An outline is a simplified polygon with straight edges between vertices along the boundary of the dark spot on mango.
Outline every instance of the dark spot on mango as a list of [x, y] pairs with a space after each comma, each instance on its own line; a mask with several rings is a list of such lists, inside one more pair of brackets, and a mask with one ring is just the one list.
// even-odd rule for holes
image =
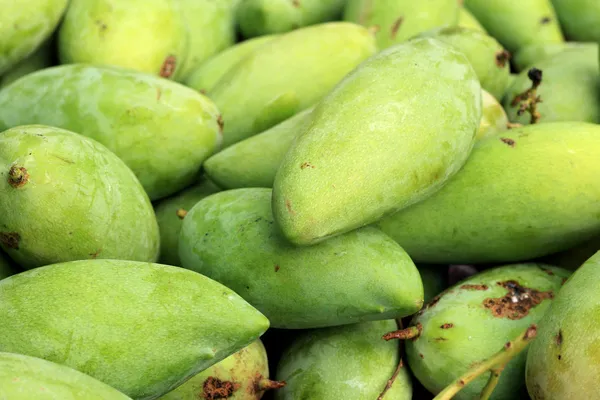
[[9, 171], [8, 178], [8, 183], [14, 188], [18, 188], [24, 186], [29, 180], [29, 174], [26, 168], [16, 165], [12, 165]]
[[552, 18], [548, 16], [546, 16], [544, 17], [540, 20], [541, 25], [542, 24], [547, 24], [551, 22], [552, 20]]
[[488, 290], [488, 286], [487, 285], [477, 284], [467, 284], [460, 286], [460, 289], [469, 290], [481, 291], [485, 291]]
[[441, 324], [441, 329], [449, 329], [453, 327], [454, 325], [451, 323], [446, 323], [442, 325]]
[[421, 353], [419, 353], [419, 357], [422, 359], [424, 359], [424, 355]]
[[511, 55], [508, 51], [504, 50], [500, 50], [502, 51], [498, 51], [495, 55], [495, 61], [497, 66], [501, 68], [504, 68], [507, 64], [511, 57]]
[[302, 170], [307, 168], [311, 168], [313, 169], [315, 168], [312, 164], [308, 162], [303, 162], [305, 163], [302, 163], [300, 167]]
[[289, 214], [295, 215], [295, 212], [293, 211], [291, 203], [289, 199], [286, 199], [285, 202], [286, 207]]
[[275, 268], [275, 272], [278, 272], [280, 270], [280, 266], [278, 265], [276, 265]]
[[215, 377], [209, 377], [204, 381], [202, 394], [202, 398], [208, 400], [227, 399], [241, 386], [236, 383], [228, 381], [222, 381]]
[[159, 75], [160, 76], [164, 78], [170, 78], [173, 74], [175, 72], [176, 64], [176, 57], [172, 55], [168, 55], [162, 65], [160, 70]]
[[391, 28], [391, 38], [394, 39], [395, 39], [401, 26], [404, 19], [404, 17], [400, 17], [398, 18], [397, 18]]
[[300, 5], [300, 0], [292, 0], [292, 5], [297, 8], [299, 8], [301, 4]]
[[501, 141], [509, 146], [514, 148], [515, 146], [515, 141], [513, 139], [507, 138], [500, 138]]
[[217, 121], [219, 128], [220, 133], [222, 134], [224, 130], [224, 121], [222, 115], [219, 115], [217, 119]]
[[562, 358], [562, 355], [559, 354], [557, 358], [558, 358], [559, 362]]
[[101, 34], [105, 32], [107, 28], [107, 25], [103, 21], [98, 19], [95, 22], [98, 27]]
[[442, 337], [438, 337], [434, 339], [437, 342], [443, 341], [447, 341], [449, 339]]
[[96, 252], [89, 254], [92, 259], [96, 259], [102, 251], [102, 249], [98, 249]]
[[1, 243], [6, 247], [12, 249], [18, 250], [19, 248], [20, 238], [21, 240], [20, 234], [16, 232], [0, 232], [0, 243]]
[[496, 283], [506, 289], [508, 294], [499, 298], [486, 298], [483, 303], [484, 307], [490, 310], [495, 317], [502, 318], [507, 318], [513, 320], [521, 319], [527, 316], [530, 310], [546, 299], [552, 299], [554, 295], [553, 291], [542, 292], [519, 285], [519, 283], [513, 280]]
[[559, 330], [555, 338], [555, 341], [558, 346], [561, 346], [563, 342], [563, 337], [562, 332], [559, 328]]

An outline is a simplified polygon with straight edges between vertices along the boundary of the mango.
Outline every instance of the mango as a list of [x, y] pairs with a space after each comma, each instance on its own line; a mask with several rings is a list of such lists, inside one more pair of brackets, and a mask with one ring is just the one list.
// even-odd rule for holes
[[1, 280], [17, 273], [18, 273], [18, 270], [13, 264], [9, 258], [4, 252], [0, 250], [0, 280]]
[[29, 56], [11, 67], [4, 75], [0, 76], [0, 90], [23, 76], [41, 69], [47, 68], [54, 64], [53, 59], [53, 50], [51, 42], [45, 42]]
[[565, 43], [551, 44], [533, 45], [524, 47], [516, 53], [512, 60], [516, 70], [520, 72], [531, 67], [535, 67], [537, 63], [542, 62], [546, 59], [557, 54], [569, 49], [586, 47], [587, 48], [597, 48], [598, 45], [594, 43], [566, 42]]
[[597, 384], [600, 379], [600, 353], [599, 349], [600, 337], [600, 301], [597, 290], [597, 283], [600, 276], [600, 253], [596, 253], [577, 270], [564, 285], [539, 323], [537, 338], [530, 346], [527, 358], [526, 373], [527, 390], [533, 400], [551, 400], [590, 399], [597, 397]]
[[520, 49], [528, 45], [562, 43], [564, 39], [555, 11], [550, 0], [525, 0], [521, 1], [507, 0], [464, 0], [464, 5], [484, 27], [489, 34], [495, 38], [511, 53], [515, 53]]
[[559, 19], [561, 25], [566, 37], [571, 41], [591, 42], [600, 43], [600, 3], [596, 0], [551, 0]]
[[57, 128], [37, 125], [15, 127], [0, 133], [0, 225], [0, 246], [21, 266], [28, 269], [59, 262], [100, 258], [142, 261], [155, 261], [158, 256], [159, 244], [158, 225], [150, 202], [139, 182], [129, 168], [109, 150], [97, 142], [75, 133]]
[[458, 26], [464, 28], [477, 30], [483, 33], [487, 33], [485, 29], [477, 19], [465, 8], [461, 7], [459, 10]]
[[600, 169], [596, 155], [600, 148], [600, 126], [587, 122], [536, 124], [510, 130], [479, 140], [467, 163], [442, 189], [427, 199], [381, 221], [377, 225], [400, 244], [416, 262], [431, 263], [500, 263], [527, 260], [568, 249], [600, 234], [600, 186], [597, 179]]
[[[277, 379], [286, 381], [286, 386], [275, 393], [275, 400], [312, 400], [335, 399], [353, 400], [376, 399], [383, 390], [399, 362], [399, 344], [395, 342], [384, 342], [380, 337], [388, 331], [396, 329], [396, 322], [392, 320], [385, 320], [307, 331], [302, 333], [283, 354], [277, 369]], [[403, 367], [391, 388], [385, 395], [385, 400], [410, 400], [412, 396], [412, 383], [407, 369]]]
[[295, 30], [267, 43], [238, 63], [235, 67], [228, 71], [208, 94], [214, 101], [221, 112], [225, 123], [223, 145], [226, 147], [263, 131], [312, 106], [328, 93], [342, 78], [364, 60], [376, 52], [374, 37], [367, 29], [355, 24], [340, 22], [333, 22]]
[[416, 267], [402, 248], [375, 228], [367, 227], [310, 247], [297, 247], [286, 241], [275, 225], [271, 210], [271, 190], [263, 187], [224, 191], [203, 199], [192, 208], [184, 219], [179, 242], [179, 253], [183, 267], [202, 273], [234, 290], [268, 317], [273, 327], [289, 329], [314, 328], [354, 323], [362, 321], [387, 319], [410, 315], [421, 308], [423, 300], [423, 287]]
[[67, 366], [89, 375], [136, 399], [154, 399], [170, 391], [193, 376], [253, 342], [269, 327], [268, 320], [231, 290], [208, 278], [184, 269], [156, 264], [116, 260], [85, 260], [47, 266], [22, 273], [0, 281], [0, 351], [19, 353], [41, 358]]
[[482, 117], [477, 135], [477, 139], [481, 139], [485, 137], [490, 136], [508, 129], [508, 117], [505, 110], [495, 97], [484, 90], [482, 92]]
[[29, 0], [25, 3], [16, 1], [3, 1], [2, 6], [2, 12], [0, 16], [0, 76], [33, 53], [45, 40], [49, 38], [59, 22], [67, 6], [68, 0]]
[[24, 124], [38, 123], [68, 129], [97, 140], [118, 156], [133, 170], [151, 199], [157, 200], [184, 189], [193, 183], [203, 161], [215, 152], [221, 140], [222, 120], [213, 102], [204, 96], [179, 84], [157, 77], [117, 68], [98, 67], [87, 65], [68, 65], [46, 69], [29, 75], [0, 91], [0, 130]]
[[437, 0], [423, 1], [401, 0], [348, 0], [344, 12], [344, 20], [361, 24], [376, 30], [377, 45], [380, 49], [384, 49], [407, 40], [420, 33], [441, 26], [456, 26], [459, 19], [460, 4], [455, 0]]
[[[547, 265], [530, 263], [501, 266], [475, 275], [453, 286], [425, 306], [413, 319], [410, 325], [418, 329], [418, 336], [406, 342], [406, 359], [416, 378], [433, 394], [437, 394], [477, 363], [483, 362], [530, 325], [538, 322], [549, 307], [555, 294], [559, 292], [562, 284], [570, 275], [569, 271]], [[517, 393], [525, 388], [524, 376], [527, 352], [523, 352], [508, 363], [490, 399], [497, 400], [511, 400], [519, 397]], [[476, 399], [487, 382], [490, 374], [483, 374], [465, 387], [453, 398], [457, 400]]]
[[334, 20], [339, 19], [342, 13], [346, 0], [243, 0], [237, 8], [237, 20], [241, 34], [247, 38], [278, 33], [285, 33], [299, 28]]
[[446, 266], [426, 264], [419, 264], [417, 267], [423, 283], [424, 291], [424, 301], [426, 304], [448, 287], [448, 269]]
[[467, 58], [452, 46], [431, 38], [421, 38], [383, 51], [372, 57], [345, 78], [313, 111], [311, 121], [286, 154], [276, 176], [273, 188], [273, 213], [286, 238], [297, 245], [308, 245], [368, 224], [429, 197], [460, 169], [470, 154], [481, 118], [481, 87], [474, 71]]
[[213, 182], [203, 177], [199, 183], [157, 203], [154, 208], [160, 232], [160, 252], [159, 263], [176, 266], [181, 266], [178, 253], [178, 248], [179, 236], [183, 220], [190, 209], [200, 200], [221, 190]]
[[182, 0], [71, 0], [58, 34], [58, 46], [59, 58], [63, 64], [78, 63], [118, 66], [163, 77], [169, 79], [178, 79], [181, 75], [189, 47], [188, 39], [189, 35], [187, 24], [180, 4]]

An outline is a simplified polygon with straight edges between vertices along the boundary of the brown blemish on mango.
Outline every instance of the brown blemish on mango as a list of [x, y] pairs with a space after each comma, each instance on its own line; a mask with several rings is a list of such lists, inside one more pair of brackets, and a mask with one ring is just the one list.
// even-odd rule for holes
[[292, 0], [292, 5], [297, 8], [299, 8], [301, 4], [300, 5], [300, 0]]
[[29, 180], [29, 174], [26, 168], [16, 165], [12, 165], [9, 171], [8, 178], [8, 183], [14, 188], [19, 188], [25, 185]]
[[310, 168], [314, 169], [315, 168], [312, 164], [308, 162], [305, 162], [301, 164], [300, 168], [303, 169]]
[[96, 259], [102, 251], [102, 249], [98, 249], [96, 252], [89, 254], [92, 259]]
[[496, 283], [504, 288], [508, 291], [505, 296], [498, 298], [486, 298], [483, 303], [484, 307], [490, 310], [495, 317], [516, 320], [524, 318], [529, 314], [529, 310], [538, 305], [546, 299], [552, 299], [554, 295], [553, 291], [543, 292], [521, 286], [519, 283], [513, 280]]
[[286, 208], [289, 214], [295, 215], [295, 212], [293, 211], [291, 203], [289, 199], [286, 199], [285, 202]]
[[12, 249], [18, 250], [19, 248], [20, 238], [21, 240], [20, 234], [16, 232], [0, 232], [0, 242], [6, 247]]
[[559, 328], [559, 330], [555, 338], [555, 343], [556, 341], [557, 346], [561, 346], [563, 342], [563, 337], [562, 332]]
[[483, 284], [467, 284], [460, 286], [460, 289], [469, 290], [484, 291], [488, 290], [488, 286]]
[[542, 25], [550, 23], [552, 20], [552, 18], [548, 16], [543, 17], [540, 21], [540, 22]]
[[219, 115], [217, 119], [218, 127], [219, 125], [219, 132], [222, 134], [224, 130], [224, 121], [222, 115]]
[[176, 64], [176, 57], [172, 55], [168, 55], [170, 56], [167, 56], [161, 67], [159, 75], [164, 78], [170, 78], [173, 74], [175, 72]]
[[507, 138], [500, 138], [501, 141], [509, 146], [514, 148], [515, 146], [515, 141], [513, 139]]
[[209, 377], [204, 381], [203, 387], [202, 398], [208, 400], [226, 399], [230, 397], [240, 386], [239, 384], [233, 382], [227, 381], [222, 381], [215, 377]]
[[501, 50], [496, 53], [495, 56], [496, 65], [501, 68], [504, 68], [511, 57], [511, 53], [505, 50]]
[[397, 34], [402, 23], [404, 19], [403, 17], [399, 17], [398, 20], [397, 18], [391, 28], [391, 38], [394, 39], [396, 38]]
[[453, 327], [454, 325], [451, 323], [446, 323], [440, 326], [441, 329], [449, 329]]

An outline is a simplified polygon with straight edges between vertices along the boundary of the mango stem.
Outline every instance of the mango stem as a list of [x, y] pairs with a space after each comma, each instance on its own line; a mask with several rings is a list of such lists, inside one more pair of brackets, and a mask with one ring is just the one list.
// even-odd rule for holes
[[412, 326], [392, 332], [388, 333], [383, 336], [383, 339], [387, 341], [394, 339], [404, 340], [413, 339], [419, 337], [422, 331], [422, 325], [418, 322], [416, 326]]
[[537, 95], [537, 89], [542, 82], [543, 72], [537, 68], [533, 68], [528, 71], [528, 76], [532, 83], [532, 87], [526, 90], [526, 91], [515, 96], [511, 103], [512, 108], [519, 105], [519, 109], [516, 114], [520, 116], [525, 112], [529, 112], [531, 116], [530, 123], [534, 124], [540, 121], [541, 115], [537, 109], [537, 104], [542, 102], [541, 97]]
[[275, 381], [264, 378], [257, 383], [257, 384], [259, 391], [263, 391], [270, 390], [279, 389], [287, 385], [285, 381]]
[[[398, 353], [399, 360], [396, 368], [391, 378], [387, 381], [386, 385], [380, 395], [378, 396], [377, 400], [382, 400], [386, 394], [391, 388], [396, 379], [403, 367], [402, 350], [403, 346], [399, 345], [398, 348]], [[399, 329], [402, 329], [403, 325], [401, 320], [397, 318], [396, 322]]]

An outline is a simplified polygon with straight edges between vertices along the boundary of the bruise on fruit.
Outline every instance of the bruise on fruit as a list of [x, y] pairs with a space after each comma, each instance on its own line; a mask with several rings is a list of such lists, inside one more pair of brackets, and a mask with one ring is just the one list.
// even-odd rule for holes
[[398, 20], [397, 18], [391, 28], [391, 38], [394, 39], [395, 39], [402, 24], [404, 19], [404, 17], [399, 17]]
[[24, 186], [29, 180], [29, 174], [26, 168], [17, 166], [18, 165], [12, 165], [9, 171], [8, 178], [8, 182], [12, 187], [17, 188]]
[[468, 290], [483, 291], [484, 291], [488, 290], [488, 286], [484, 284], [466, 284], [461, 286], [460, 285], [460, 289]]
[[175, 70], [176, 66], [176, 57], [172, 55], [169, 55], [165, 60], [162, 65], [161, 68], [159, 75], [164, 78], [170, 78], [173, 74]]
[[543, 292], [521, 286], [517, 281], [509, 280], [510, 281], [498, 282], [496, 283], [508, 291], [505, 296], [498, 298], [488, 298], [483, 301], [484, 307], [490, 310], [495, 317], [516, 320], [524, 318], [529, 314], [529, 310], [540, 304], [543, 300], [552, 299], [554, 295], [553, 291]]
[[289, 214], [294, 215], [295, 215], [295, 212], [293, 211], [291, 203], [289, 199], [286, 199], [285, 202], [286, 207]]
[[563, 342], [563, 338], [562, 331], [561, 332], [560, 328], [556, 336], [555, 337], [555, 341], [558, 346], [561, 346]]
[[217, 119], [218, 127], [219, 125], [219, 132], [222, 134], [224, 130], [224, 121], [222, 115], [219, 115]]
[[509, 52], [505, 50], [502, 50], [497, 52], [495, 56], [496, 64], [499, 68], [504, 68], [509, 60], [510, 60], [511, 56], [510, 52]]
[[302, 163], [300, 167], [302, 170], [307, 168], [311, 168], [314, 169], [315, 167], [309, 162], [305, 162], [303, 163]]
[[0, 242], [6, 247], [12, 249], [19, 250], [19, 246], [20, 240], [21, 238], [19, 233], [15, 232], [0, 232]]
[[546, 16], [544, 17], [540, 20], [541, 25], [542, 24], [547, 24], [551, 22], [552, 20], [552, 18], [548, 16]]
[[203, 385], [203, 390], [202, 394], [204, 399], [209, 400], [226, 399], [230, 397], [240, 386], [239, 384], [233, 382], [227, 381], [222, 381], [215, 377], [208, 377], [205, 381]]
[[509, 146], [514, 148], [515, 146], [515, 141], [513, 139], [507, 138], [500, 138], [501, 141]]
[[89, 254], [92, 259], [96, 259], [102, 251], [102, 249], [98, 249], [96, 252], [92, 253]]
[[437, 342], [446, 341], [449, 339], [442, 337], [437, 337], [433, 339]]
[[102, 34], [106, 31], [107, 27], [106, 23], [99, 19], [98, 18], [95, 22], [98, 27], [101, 34]]
[[451, 323], [446, 323], [440, 326], [441, 329], [449, 329], [453, 327], [454, 325]]
[[300, 0], [292, 0], [292, 5], [297, 8], [299, 8], [301, 4], [300, 5]]
[[280, 266], [279, 265], [275, 265], [275, 272], [278, 272], [280, 270]]
[[186, 217], [188, 213], [188, 211], [182, 208], [181, 208], [176, 211], [176, 214], [178, 218], [183, 220]]

